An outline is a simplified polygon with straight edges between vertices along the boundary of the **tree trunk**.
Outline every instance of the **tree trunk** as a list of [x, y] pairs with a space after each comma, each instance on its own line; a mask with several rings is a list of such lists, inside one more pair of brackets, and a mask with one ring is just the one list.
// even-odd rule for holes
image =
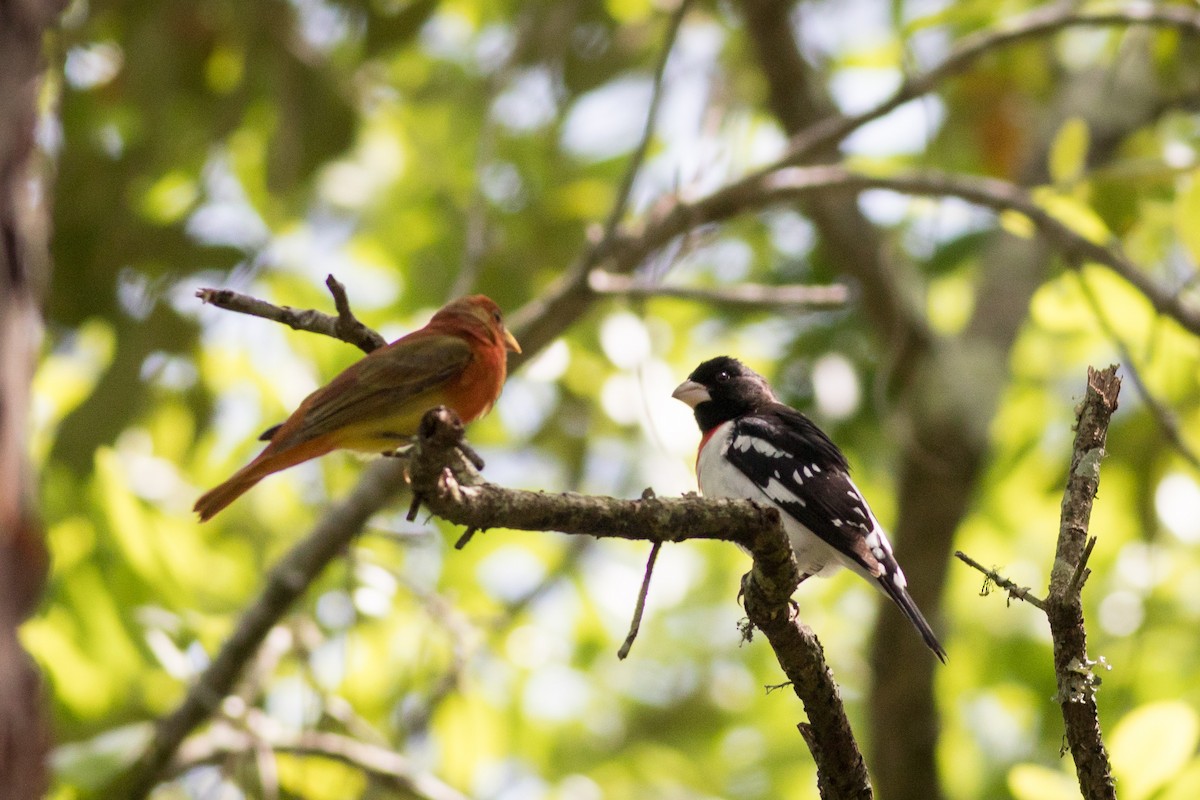
[[58, 0], [0, 0], [0, 777], [0, 799], [40, 798], [47, 788], [46, 757], [49, 741], [39, 674], [17, 638], [17, 626], [36, 608], [49, 563], [36, 510], [36, 484], [27, 452], [31, 382], [42, 333], [41, 302], [49, 273], [46, 192], [35, 163], [34, 143], [43, 35], [62, 7]]

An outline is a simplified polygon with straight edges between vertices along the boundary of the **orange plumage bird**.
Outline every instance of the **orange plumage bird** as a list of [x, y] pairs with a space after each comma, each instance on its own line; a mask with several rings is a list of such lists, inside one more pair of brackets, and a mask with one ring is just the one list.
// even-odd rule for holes
[[500, 394], [506, 375], [507, 351], [521, 352], [518, 342], [506, 328], [499, 308], [488, 296], [473, 295], [451, 302], [437, 312], [426, 326], [372, 352], [307, 397], [285, 422], [262, 434], [270, 443], [254, 460], [198, 500], [194, 509], [205, 522], [266, 476], [337, 449], [349, 449], [377, 453], [391, 451], [415, 434], [425, 412], [441, 404], [453, 409], [465, 423], [486, 415]]

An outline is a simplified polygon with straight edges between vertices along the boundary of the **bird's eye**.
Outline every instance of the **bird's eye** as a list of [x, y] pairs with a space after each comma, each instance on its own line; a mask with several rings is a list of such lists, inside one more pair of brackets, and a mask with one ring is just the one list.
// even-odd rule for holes
[[720, 371], [715, 377], [716, 383], [724, 383], [729, 381], [731, 377], [730, 373], [726, 371]]
[[498, 309], [493, 312], [493, 317], [494, 321], [498, 324], [502, 322], [502, 314]]

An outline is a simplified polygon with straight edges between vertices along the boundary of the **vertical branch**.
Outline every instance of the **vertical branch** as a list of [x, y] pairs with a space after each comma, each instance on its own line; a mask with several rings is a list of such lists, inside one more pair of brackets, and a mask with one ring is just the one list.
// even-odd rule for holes
[[1089, 572], [1086, 563], [1094, 538], [1089, 542], [1088, 530], [1092, 505], [1098, 489], [1100, 461], [1105, 454], [1105, 441], [1110, 418], [1115, 410], [1121, 382], [1114, 365], [1100, 371], [1089, 368], [1087, 392], [1078, 412], [1077, 430], [1067, 485], [1062, 504], [1061, 522], [1046, 608], [1052, 632], [1058, 701], [1062, 709], [1067, 743], [1073, 757], [1082, 795], [1088, 800], [1115, 800], [1116, 794], [1107, 753], [1102, 739], [1095, 697], [1096, 681], [1091, 669], [1095, 662], [1089, 661], [1081, 598], [1081, 588]]

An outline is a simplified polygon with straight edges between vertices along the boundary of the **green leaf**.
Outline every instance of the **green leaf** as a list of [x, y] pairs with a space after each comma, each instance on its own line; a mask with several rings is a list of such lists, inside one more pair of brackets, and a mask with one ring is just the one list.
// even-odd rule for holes
[[1141, 706], [1123, 717], [1117, 725], [1109, 739], [1113, 771], [1119, 782], [1122, 796], [1128, 800], [1141, 800], [1148, 797], [1181, 772], [1193, 755], [1200, 737], [1200, 717], [1194, 709], [1181, 701], [1162, 701]]
[[1052, 143], [1049, 156], [1049, 171], [1052, 181], [1057, 184], [1072, 183], [1080, 179], [1085, 168], [1090, 136], [1087, 124], [1081, 117], [1071, 117], [1065, 121], [1056, 134]]

